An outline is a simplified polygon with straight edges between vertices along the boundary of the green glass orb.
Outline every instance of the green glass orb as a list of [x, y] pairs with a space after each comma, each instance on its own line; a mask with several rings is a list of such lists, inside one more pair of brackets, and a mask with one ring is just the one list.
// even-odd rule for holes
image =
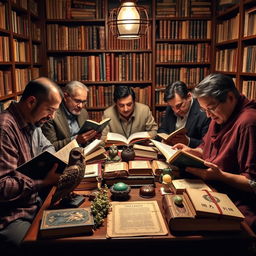
[[117, 182], [119, 183], [115, 183], [113, 187], [114, 190], [117, 191], [124, 191], [128, 189], [128, 185], [122, 182]]
[[176, 195], [176, 197], [175, 195], [173, 199], [175, 204], [179, 206], [181, 206], [183, 203], [183, 198], [180, 196]]

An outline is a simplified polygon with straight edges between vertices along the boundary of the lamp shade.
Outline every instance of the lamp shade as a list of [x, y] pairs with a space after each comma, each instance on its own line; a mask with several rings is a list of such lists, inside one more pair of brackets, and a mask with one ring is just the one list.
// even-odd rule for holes
[[144, 7], [140, 7], [136, 5], [135, 1], [122, 1], [121, 6], [117, 8], [111, 10], [109, 19], [108, 24], [111, 31], [113, 35], [121, 39], [136, 39], [146, 34], [148, 27], [149, 21], [147, 12]]

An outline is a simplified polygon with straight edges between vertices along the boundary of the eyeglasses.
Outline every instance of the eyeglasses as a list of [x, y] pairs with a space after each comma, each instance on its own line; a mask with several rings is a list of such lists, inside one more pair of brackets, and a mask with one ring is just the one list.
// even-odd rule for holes
[[205, 109], [201, 107], [200, 108], [201, 113], [202, 112], [206, 112], [211, 113], [215, 112], [217, 108], [221, 102], [219, 102], [213, 107]]
[[81, 105], [79, 104], [85, 105], [87, 102], [87, 100], [84, 100], [76, 99], [70, 95], [68, 95], [76, 105]]

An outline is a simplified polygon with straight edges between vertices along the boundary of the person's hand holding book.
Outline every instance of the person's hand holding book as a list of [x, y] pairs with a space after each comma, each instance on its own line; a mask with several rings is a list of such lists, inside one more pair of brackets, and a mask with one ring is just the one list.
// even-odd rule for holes
[[85, 144], [91, 140], [95, 138], [96, 138], [97, 133], [98, 132], [94, 130], [90, 130], [86, 132], [78, 135], [77, 134], [76, 139], [77, 143], [81, 145]]
[[56, 172], [56, 171], [58, 167], [58, 163], [55, 163], [44, 179], [42, 183], [44, 185], [42, 186], [56, 185], [59, 179], [61, 174]]

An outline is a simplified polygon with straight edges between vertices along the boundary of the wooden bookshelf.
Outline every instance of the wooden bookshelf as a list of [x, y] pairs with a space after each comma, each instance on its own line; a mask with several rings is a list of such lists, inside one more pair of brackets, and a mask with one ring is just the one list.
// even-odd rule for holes
[[[214, 71], [228, 74], [234, 78], [238, 90], [251, 99], [256, 99], [256, 65], [255, 67], [256, 59], [256, 9], [256, 2], [252, 0], [244, 0], [242, 1], [235, 1], [225, 8], [217, 8], [216, 15], [214, 19], [216, 23], [216, 39], [213, 43], [214, 47], [213, 48], [216, 55], [216, 59]], [[219, 40], [221, 33], [224, 37], [223, 40]]]
[[42, 28], [44, 24], [43, 15], [43, 4], [38, 0], [0, 0], [0, 109], [7, 107], [10, 100], [17, 100], [28, 81], [39, 76], [44, 64], [42, 60], [44, 44], [44, 37], [42, 32]]

